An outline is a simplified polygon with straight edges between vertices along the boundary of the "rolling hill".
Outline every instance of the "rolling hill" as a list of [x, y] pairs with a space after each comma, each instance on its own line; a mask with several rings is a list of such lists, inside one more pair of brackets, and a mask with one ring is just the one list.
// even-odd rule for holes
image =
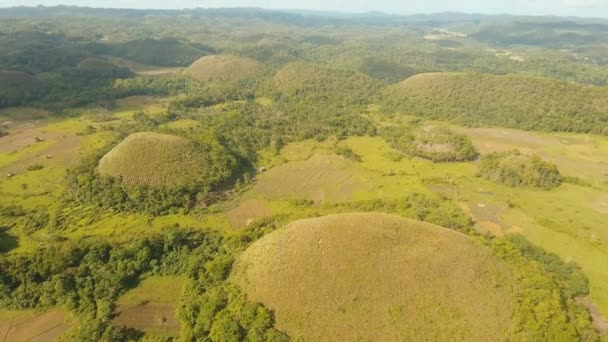
[[154, 39], [147, 38], [145, 39], [138, 39], [125, 42], [99, 46], [100, 52], [119, 57], [147, 65], [171, 67], [169, 66], [187, 66], [202, 56], [209, 53], [210, 49], [206, 47], [198, 46], [172, 38]]
[[185, 138], [164, 134], [144, 132], [130, 135], [102, 158], [99, 162], [98, 170], [100, 174], [115, 177], [120, 177], [126, 185], [178, 188], [202, 184], [211, 186], [231, 175], [232, 171], [233, 161], [222, 148], [210, 145], [196, 144]]
[[445, 73], [430, 73], [413, 76], [398, 84], [390, 87], [384, 93], [384, 101], [389, 108], [430, 119], [449, 120], [472, 126], [495, 126], [533, 130], [593, 133], [608, 135], [608, 87], [594, 87], [575, 84], [563, 81], [512, 75], [499, 76], [495, 75]]
[[508, 267], [487, 249], [465, 235], [433, 225], [383, 214], [343, 214], [298, 221], [259, 240], [246, 250], [236, 262], [231, 281], [239, 284], [251, 300], [260, 302], [275, 312], [277, 327], [295, 340], [345, 340], [500, 340], [504, 338], [511, 323], [512, 295], [512, 277]]
[[188, 67], [183, 73], [196, 79], [204, 81], [212, 80], [231, 81], [236, 81], [243, 79], [253, 78], [261, 72], [262, 66], [259, 62], [249, 58], [245, 58], [231, 55], [212, 55], [201, 58]]

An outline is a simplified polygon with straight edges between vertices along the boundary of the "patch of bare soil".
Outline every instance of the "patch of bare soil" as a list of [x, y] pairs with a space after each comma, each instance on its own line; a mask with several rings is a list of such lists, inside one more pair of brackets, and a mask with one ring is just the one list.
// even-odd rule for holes
[[254, 199], [250, 199], [241, 203], [239, 206], [228, 211], [226, 213], [233, 229], [241, 229], [245, 228], [252, 223], [258, 219], [266, 217], [271, 215], [271, 213], [264, 202], [265, 201]]
[[582, 305], [588, 309], [590, 313], [593, 320], [594, 325], [602, 335], [608, 335], [608, 320], [604, 317], [602, 315], [598, 308], [594, 305], [588, 297], [580, 297], [576, 298], [576, 302], [580, 305]]

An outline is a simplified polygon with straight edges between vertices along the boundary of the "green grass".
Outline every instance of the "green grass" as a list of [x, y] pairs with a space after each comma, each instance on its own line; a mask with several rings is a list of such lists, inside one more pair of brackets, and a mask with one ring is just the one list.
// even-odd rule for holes
[[295, 340], [406, 340], [417, 339], [442, 340], [500, 340], [505, 336], [510, 325], [511, 309], [511, 274], [506, 264], [493, 256], [491, 251], [464, 235], [432, 225], [382, 214], [344, 214], [298, 221], [256, 242], [238, 259], [232, 279], [243, 288], [250, 299], [261, 302], [275, 313], [278, 328], [285, 331]]
[[56, 142], [52, 141], [41, 141], [27, 146], [17, 151], [10, 152], [6, 153], [0, 153], [0, 168], [4, 168], [26, 157], [31, 156], [44, 150], [51, 146]]
[[186, 285], [186, 281], [184, 278], [167, 276], [162, 277], [154, 276], [142, 280], [134, 289], [130, 290], [120, 297], [117, 303], [120, 304], [137, 304], [146, 301], [165, 303], [177, 303], [181, 299]]

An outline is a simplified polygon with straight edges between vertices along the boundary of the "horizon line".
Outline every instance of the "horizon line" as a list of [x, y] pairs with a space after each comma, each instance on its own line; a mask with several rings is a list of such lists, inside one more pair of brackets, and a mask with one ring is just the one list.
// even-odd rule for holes
[[170, 8], [156, 8], [152, 7], [148, 8], [130, 7], [101, 7], [74, 5], [65, 4], [47, 5], [40, 4], [36, 5], [7, 5], [0, 3], [0, 10], [13, 9], [58, 8], [69, 8], [99, 10], [118, 10], [149, 11], [173, 11], [177, 12], [182, 11], [211, 10], [251, 9], [255, 10], [280, 12], [284, 13], [309, 14], [330, 14], [346, 16], [356, 16], [373, 14], [377, 14], [385, 16], [400, 17], [431, 16], [448, 14], [478, 16], [526, 17], [531, 18], [565, 18], [591, 20], [608, 20], [608, 17], [587, 16], [575, 15], [541, 14], [517, 14], [505, 12], [472, 12], [448, 11], [427, 12], [405, 13], [392, 13], [379, 10], [359, 11], [352, 11], [332, 10], [297, 8], [292, 9], [286, 8], [279, 8], [252, 6], [198, 7]]

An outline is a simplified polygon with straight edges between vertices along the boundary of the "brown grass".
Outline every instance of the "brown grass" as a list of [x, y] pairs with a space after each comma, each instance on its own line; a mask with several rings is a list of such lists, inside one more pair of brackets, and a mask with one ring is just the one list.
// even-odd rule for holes
[[218, 80], [233, 81], [241, 79], [250, 78], [255, 76], [260, 72], [262, 67], [260, 63], [252, 59], [229, 55], [214, 55], [203, 57], [195, 62], [184, 71], [184, 74], [191, 76], [199, 80]]
[[492, 341], [503, 339], [510, 324], [511, 306], [511, 275], [506, 265], [492, 255], [491, 251], [464, 235], [433, 225], [382, 214], [345, 214], [297, 221], [253, 244], [238, 260], [231, 279], [243, 288], [251, 300], [261, 302], [275, 312], [278, 328], [287, 332], [294, 340], [377, 341], [416, 341], [420, 340], [449, 341], [457, 340]]
[[256, 199], [250, 199], [243, 202], [237, 207], [225, 212], [231, 224], [234, 229], [242, 229], [246, 227], [253, 222], [258, 219], [266, 217], [271, 215], [271, 213], [264, 201]]
[[5, 342], [16, 341], [26, 341], [49, 342], [54, 341], [60, 336], [68, 330], [70, 326], [69, 322], [63, 310], [55, 309], [42, 314], [35, 314], [30, 312], [26, 312], [21, 314], [18, 313], [12, 317], [0, 320], [0, 341]]
[[147, 133], [136, 133], [129, 136], [108, 153], [100, 160], [98, 169], [101, 174], [116, 177], [121, 177], [126, 184], [156, 186], [167, 186], [171, 187], [189, 185], [204, 178], [204, 168], [207, 166], [203, 155], [197, 151], [193, 143], [184, 138], [170, 135], [145, 132]]

